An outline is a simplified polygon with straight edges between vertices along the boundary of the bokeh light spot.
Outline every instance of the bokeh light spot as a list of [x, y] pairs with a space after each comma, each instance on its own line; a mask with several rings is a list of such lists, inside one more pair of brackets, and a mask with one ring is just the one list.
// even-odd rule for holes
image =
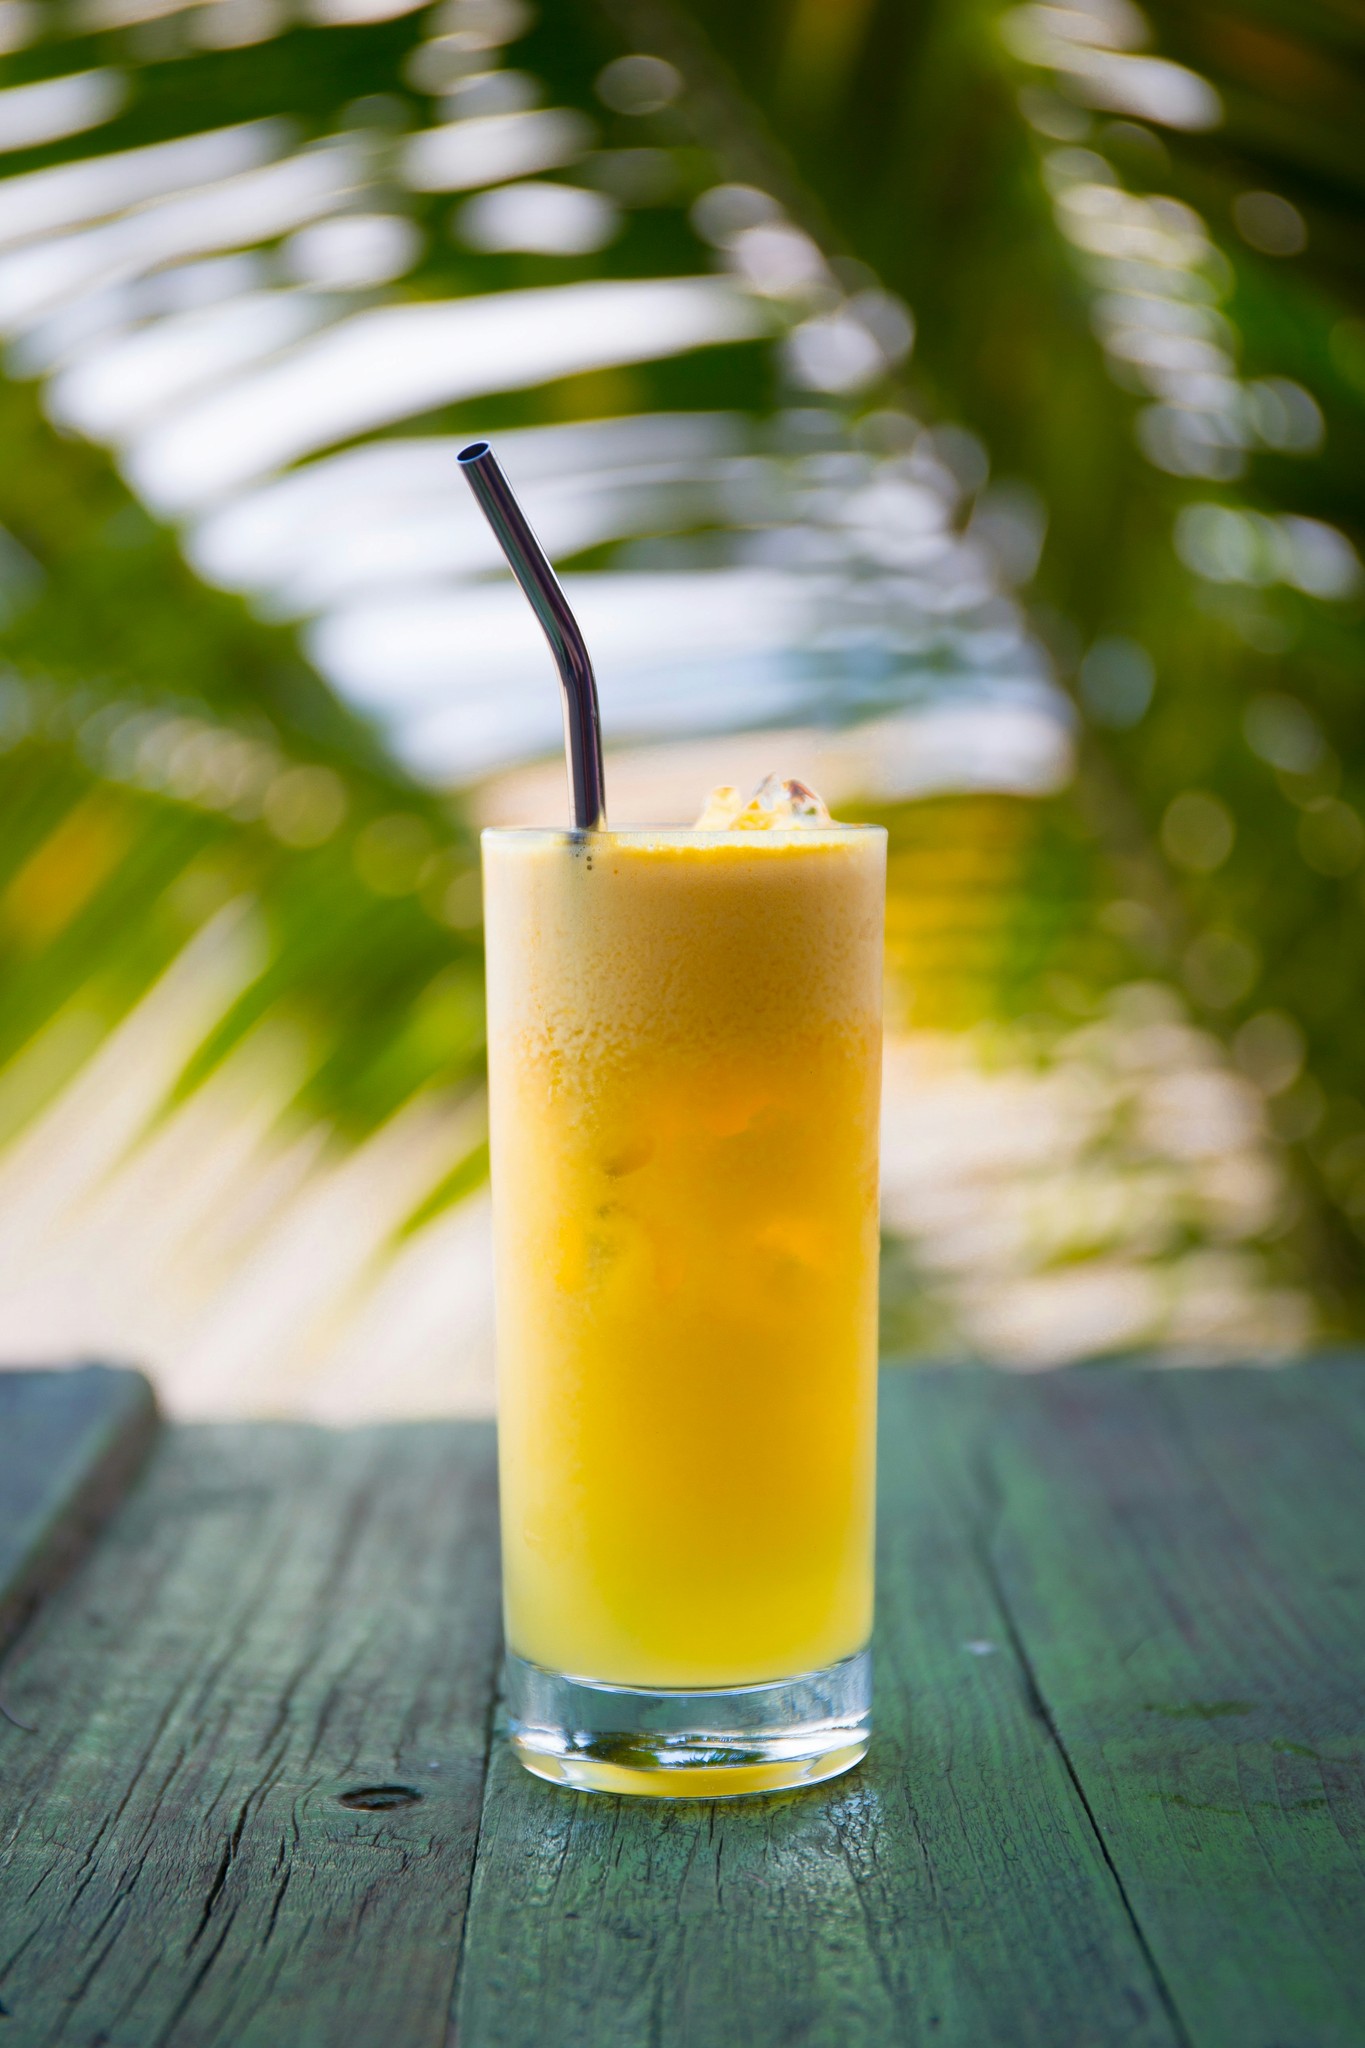
[[1266, 191], [1248, 191], [1237, 195], [1232, 206], [1233, 219], [1238, 232], [1247, 243], [1261, 253], [1277, 257], [1287, 257], [1301, 253], [1308, 242], [1307, 226], [1301, 213], [1292, 203], [1277, 194]]
[[1235, 839], [1235, 823], [1228, 807], [1216, 796], [1203, 790], [1188, 790], [1175, 797], [1166, 809], [1161, 825], [1161, 840], [1168, 857], [1178, 866], [1195, 873], [1209, 873], [1221, 866], [1231, 852]]
[[602, 102], [614, 111], [629, 115], [644, 115], [655, 112], [672, 103], [683, 90], [682, 74], [670, 63], [658, 57], [644, 54], [625, 55], [607, 65], [597, 78], [595, 90]]
[[1267, 1095], [1275, 1095], [1292, 1085], [1303, 1069], [1306, 1047], [1303, 1031], [1292, 1018], [1280, 1011], [1262, 1011], [1239, 1028], [1233, 1041], [1234, 1056], [1239, 1067]]
[[289, 847], [306, 848], [322, 844], [337, 831], [347, 812], [347, 799], [344, 783], [334, 771], [319, 765], [302, 765], [285, 770], [268, 785], [262, 805], [265, 823], [274, 836]]
[[1080, 690], [1084, 705], [1096, 722], [1121, 731], [1138, 725], [1151, 704], [1155, 683], [1155, 670], [1149, 653], [1137, 642], [1125, 636], [1107, 635], [1097, 640], [1083, 659], [1080, 669]]
[[1365, 825], [1353, 807], [1337, 798], [1322, 796], [1312, 800], [1306, 807], [1299, 821], [1298, 838], [1301, 853], [1308, 866], [1326, 877], [1343, 877], [1355, 871], [1365, 853]]
[[470, 247], [486, 252], [513, 251], [569, 256], [591, 253], [607, 246], [619, 232], [622, 218], [616, 204], [600, 193], [577, 187], [546, 182], [521, 182], [480, 194], [459, 209], [453, 223], [458, 238]]
[[1260, 964], [1255, 948], [1246, 940], [1232, 933], [1211, 930], [1196, 937], [1185, 950], [1182, 960], [1184, 980], [1198, 1002], [1211, 1009], [1227, 1009], [1239, 1003], [1249, 992], [1258, 977]]
[[1244, 735], [1251, 750], [1270, 765], [1286, 773], [1300, 775], [1310, 774], [1323, 759], [1326, 743], [1316, 720], [1296, 698], [1280, 693], [1263, 693], [1252, 700], [1244, 713], [1243, 724]]

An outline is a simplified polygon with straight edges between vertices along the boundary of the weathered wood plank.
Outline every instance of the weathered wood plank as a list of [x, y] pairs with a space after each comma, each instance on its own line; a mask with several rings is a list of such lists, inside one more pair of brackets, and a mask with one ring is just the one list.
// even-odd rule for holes
[[122, 1495], [150, 1449], [159, 1423], [149, 1382], [138, 1372], [95, 1364], [63, 1370], [0, 1370], [0, 1652], [13, 1638], [39, 1601], [65, 1576]]
[[490, 1775], [456, 2016], [459, 2048], [739, 2048], [878, 2048], [930, 2042], [941, 2048], [1103, 2048], [1178, 2040], [1072, 1780], [1012, 1649], [981, 1549], [986, 1524], [973, 1461], [991, 1390], [975, 1373], [884, 1376], [877, 1733], [869, 1760], [855, 1775], [809, 1792], [751, 1802], [666, 1806], [561, 1792], [524, 1775], [499, 1743]]
[[436, 1424], [338, 1435], [293, 1425], [174, 1431], [83, 1570], [37, 1615], [6, 1669], [11, 1702], [38, 1734], [0, 1727], [0, 1990], [10, 2035], [27, 2048], [100, 2041], [110, 2048], [337, 2048], [437, 2048], [444, 2040], [476, 1838], [498, 1643], [492, 1433], [486, 1425]]
[[1166, 1375], [1099, 1369], [1021, 1383], [964, 1373], [890, 1375], [885, 1391], [878, 1738], [862, 1772], [799, 1796], [710, 1808], [592, 1799], [542, 1786], [495, 1749], [460, 1972], [497, 1643], [490, 1431], [448, 1424], [338, 1436], [296, 1427], [174, 1432], [85, 1568], [41, 1608], [6, 1664], [7, 1700], [38, 1732], [0, 1726], [0, 1999], [22, 2048], [101, 2040], [107, 2048], [446, 2047], [452, 1987], [460, 2048], [744, 2047], [920, 2044], [1356, 2048], [1365, 2037], [1362, 1925], [1365, 1369], [1331, 1365], [1285, 1373]]
[[998, 1498], [990, 1549], [1037, 1684], [1164, 1981], [1196, 2048], [1361, 2048], [1365, 2026], [1365, 1361], [1290, 1369], [1161, 1374], [1103, 1367], [1003, 1389], [989, 1456]]

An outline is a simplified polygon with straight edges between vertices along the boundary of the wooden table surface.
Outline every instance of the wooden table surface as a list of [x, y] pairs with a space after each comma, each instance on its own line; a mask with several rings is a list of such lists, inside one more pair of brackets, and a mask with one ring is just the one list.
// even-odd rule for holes
[[[130, 1373], [0, 1374], [0, 1616], [10, 1634], [0, 1694], [0, 2048], [731, 2048], [993, 2047], [1336, 2048], [1365, 2043], [1365, 1706], [1365, 1361], [1344, 1357], [1281, 1370], [1166, 1372], [1102, 1365], [1020, 1380], [963, 1369], [889, 1369], [884, 1376], [876, 1738], [865, 1766], [831, 1785], [759, 1801], [668, 1805], [564, 1792], [521, 1773], [499, 1738], [493, 1446], [490, 1426], [436, 1422], [338, 1433], [285, 1424], [155, 1429], [144, 1385]], [[124, 1484], [128, 1494], [76, 1564], [73, 1556]]]

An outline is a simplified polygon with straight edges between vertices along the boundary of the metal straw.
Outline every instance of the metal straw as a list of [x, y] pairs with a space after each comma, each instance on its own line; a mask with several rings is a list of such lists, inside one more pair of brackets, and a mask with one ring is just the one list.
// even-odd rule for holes
[[599, 708], [593, 669], [583, 637], [550, 562], [525, 517], [488, 443], [476, 441], [459, 452], [458, 460], [516, 578], [535, 613], [550, 644], [564, 691], [565, 729], [573, 823], [577, 829], [590, 831], [605, 828], [606, 820]]

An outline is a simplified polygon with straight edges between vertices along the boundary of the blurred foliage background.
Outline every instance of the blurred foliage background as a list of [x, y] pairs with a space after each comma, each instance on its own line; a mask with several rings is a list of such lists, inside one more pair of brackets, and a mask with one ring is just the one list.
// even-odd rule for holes
[[[1363, 656], [1359, 568], [1329, 540], [1317, 572], [1292, 558], [1296, 519], [1359, 537], [1365, 472], [1365, 165], [1358, 134], [1365, 103], [1365, 12], [1353, 5], [1017, 7], [793, 4], [736, 11], [701, 0], [696, 10], [821, 203], [833, 232], [917, 307], [916, 382], [931, 406], [976, 428], [1002, 470], [1029, 480], [1048, 510], [1048, 533], [1032, 588], [1032, 614], [1088, 720], [1078, 798], [1128, 910], [1118, 927], [1156, 972], [1174, 974], [1227, 1038], [1265, 1010], [1291, 1020], [1307, 1041], [1302, 1071], [1272, 1095], [1274, 1128], [1295, 1149], [1305, 1211], [1296, 1236], [1326, 1314], [1358, 1327], [1365, 949], [1360, 948]], [[1141, 238], [1153, 230], [1191, 237], [1187, 293], [1149, 297], [1145, 329], [1115, 299], [1150, 255]], [[1295, 1041], [1265, 1028], [1240, 1039], [1242, 1065], [1263, 1082]], [[1096, 186], [1178, 202], [1164, 222], [1090, 205]], [[1129, 699], [1101, 657], [1114, 635], [1141, 649]]]
[[885, 1333], [897, 1350], [976, 1350], [1015, 1364], [1149, 1343], [1171, 1359], [1269, 1352], [1361, 1328], [1365, 1216], [1365, 729], [1361, 722], [1365, 442], [1364, 15], [1353, 5], [952, 4], [939, 0], [689, 0], [441, 0], [0, 0], [0, 659], [0, 1309], [9, 1357], [118, 1349], [154, 1359], [175, 1405], [200, 1412], [301, 1407], [336, 1416], [487, 1402], [488, 1323], [477, 823], [557, 814], [554, 682], [451, 478], [462, 438], [496, 433], [599, 646], [619, 818], [685, 807], [740, 760], [802, 773], [892, 829]]

